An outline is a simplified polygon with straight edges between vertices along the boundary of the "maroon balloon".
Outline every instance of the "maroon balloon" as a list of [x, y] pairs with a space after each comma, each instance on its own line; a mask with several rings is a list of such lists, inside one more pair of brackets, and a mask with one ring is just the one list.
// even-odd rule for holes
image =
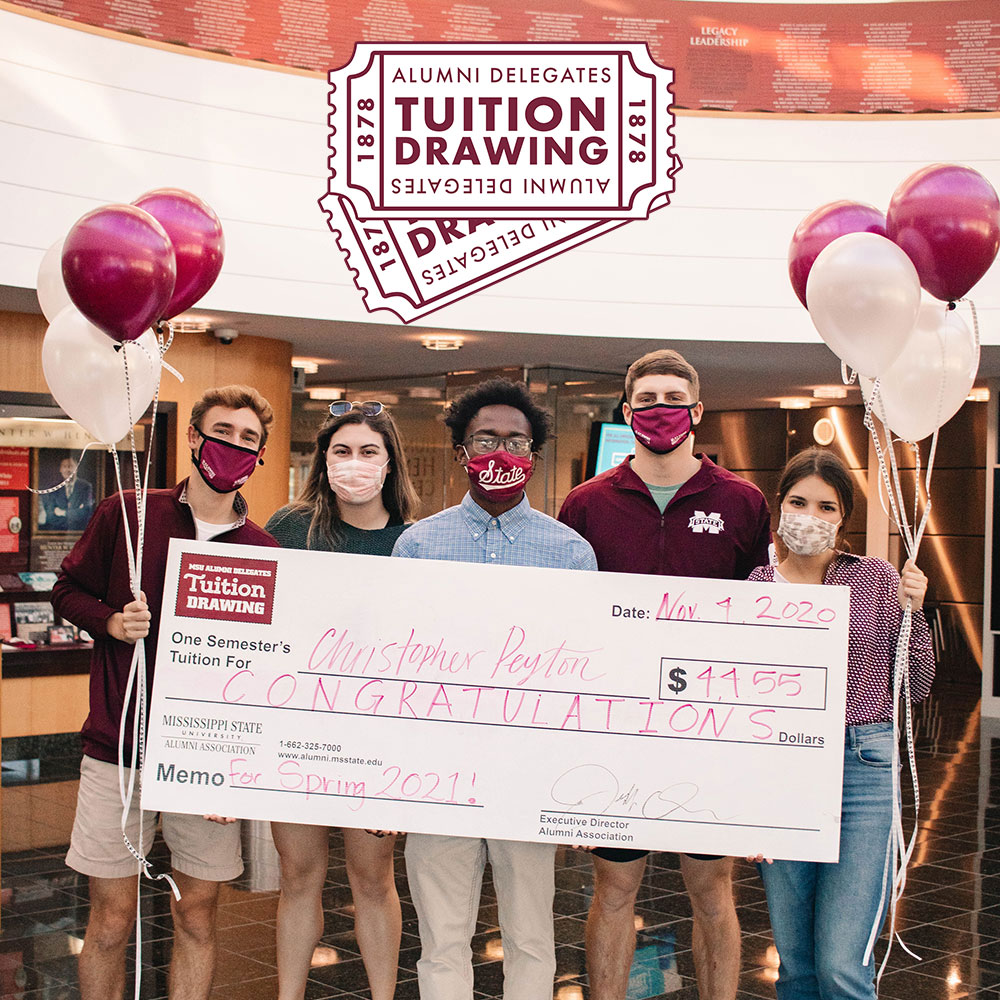
[[1000, 202], [996, 191], [987, 179], [971, 168], [954, 164], [934, 164], [921, 169], [905, 180], [894, 192], [887, 215], [887, 235], [907, 253], [917, 270], [923, 288], [938, 299], [952, 301], [965, 295], [989, 269], [1000, 247]]
[[70, 297], [81, 313], [113, 339], [120, 342], [135, 340], [160, 317], [173, 292], [176, 274], [174, 253], [170, 240], [162, 226], [149, 213], [129, 205], [109, 205], [84, 215], [71, 229], [64, 242], [62, 257], [63, 278]]
[[790, 280], [801, 303], [807, 307], [806, 296], [806, 286], [809, 273], [819, 253], [835, 239], [848, 234], [862, 232], [871, 232], [882, 236], [886, 236], [886, 222], [884, 214], [872, 206], [847, 200], [843, 200], [821, 206], [808, 215], [795, 230], [788, 250], [788, 267]]
[[225, 244], [221, 222], [211, 207], [194, 195], [181, 189], [165, 188], [147, 192], [132, 203], [153, 215], [164, 227], [174, 247], [177, 267], [177, 279], [173, 294], [160, 318], [171, 318], [183, 312], [200, 299], [214, 283], [222, 268]]

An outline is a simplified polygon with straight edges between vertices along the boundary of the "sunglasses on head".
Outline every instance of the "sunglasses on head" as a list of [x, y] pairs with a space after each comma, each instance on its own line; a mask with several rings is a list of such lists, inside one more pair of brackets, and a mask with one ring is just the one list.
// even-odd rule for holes
[[329, 408], [330, 414], [335, 417], [341, 417], [353, 410], [359, 410], [364, 416], [371, 417], [376, 416], [382, 412], [384, 408], [383, 404], [377, 401], [351, 402], [344, 400], [340, 400], [330, 403]]

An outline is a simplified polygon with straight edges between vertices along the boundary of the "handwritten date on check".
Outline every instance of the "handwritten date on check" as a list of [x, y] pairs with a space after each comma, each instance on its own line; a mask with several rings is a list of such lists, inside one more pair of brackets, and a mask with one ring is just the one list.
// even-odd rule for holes
[[838, 859], [848, 619], [848, 588], [769, 584], [383, 558], [174, 540], [171, 544], [150, 714], [142, 796], [144, 808], [357, 827], [618, 847], [829, 861]]

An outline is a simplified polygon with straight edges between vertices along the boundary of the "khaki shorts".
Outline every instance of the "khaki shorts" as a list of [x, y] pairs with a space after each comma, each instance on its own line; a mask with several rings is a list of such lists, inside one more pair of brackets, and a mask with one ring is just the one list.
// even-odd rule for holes
[[[106, 878], [120, 878], [139, 874], [139, 863], [130, 853], [123, 840], [121, 828], [122, 805], [119, 788], [117, 765], [84, 756], [82, 760], [79, 793], [70, 846], [66, 859], [67, 866], [85, 875]], [[240, 823], [221, 825], [204, 819], [201, 815], [162, 813], [160, 817], [164, 839], [171, 853], [171, 864], [176, 871], [207, 881], [228, 881], [243, 872], [240, 844]], [[126, 830], [132, 845], [139, 850], [139, 787], [136, 781]], [[143, 854], [149, 854], [155, 835], [158, 815], [154, 812], [142, 811]]]

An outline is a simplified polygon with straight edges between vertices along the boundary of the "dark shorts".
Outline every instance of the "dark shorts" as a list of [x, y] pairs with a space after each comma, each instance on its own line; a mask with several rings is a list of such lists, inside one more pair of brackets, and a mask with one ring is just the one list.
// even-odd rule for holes
[[[652, 852], [648, 851], [629, 849], [605, 848], [598, 847], [593, 850], [593, 854], [605, 860], [617, 863], [624, 863], [648, 856]], [[721, 860], [724, 856], [705, 854], [698, 854], [683, 852], [686, 857], [701, 861], [708, 861]]]

